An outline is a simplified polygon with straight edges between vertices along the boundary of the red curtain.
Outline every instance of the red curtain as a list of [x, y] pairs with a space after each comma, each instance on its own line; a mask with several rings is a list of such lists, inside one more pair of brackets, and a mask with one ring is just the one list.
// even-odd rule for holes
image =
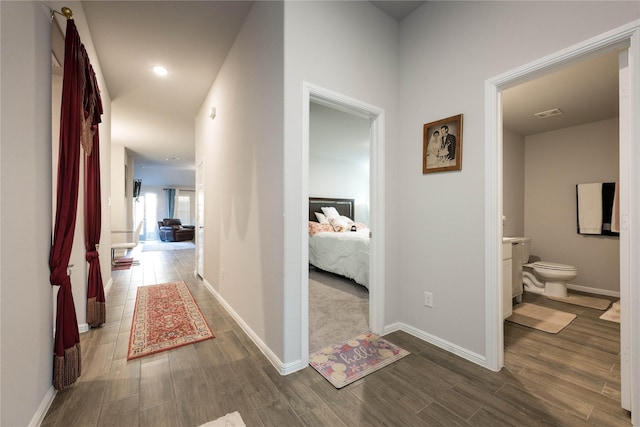
[[82, 49], [84, 58], [85, 74], [88, 79], [85, 86], [84, 105], [85, 131], [83, 135], [83, 145], [85, 149], [85, 237], [86, 259], [89, 264], [87, 300], [87, 323], [92, 327], [98, 327], [106, 321], [106, 311], [105, 298], [99, 259], [99, 253], [95, 245], [99, 244], [101, 231], [101, 205], [100, 158], [98, 124], [101, 120], [102, 108], [101, 100], [95, 74], [90, 64], [86, 51]]
[[[92, 142], [97, 141], [97, 127], [102, 109], [95, 77], [73, 20], [68, 19], [66, 30], [58, 166], [56, 213], [53, 238], [49, 261], [51, 270], [50, 281], [53, 286], [58, 286], [56, 329], [54, 344], [54, 361], [53, 384], [57, 390], [65, 389], [74, 383], [81, 374], [81, 355], [80, 340], [70, 278], [67, 271], [72, 249], [76, 220], [79, 180], [80, 148], [82, 143], [88, 155], [92, 150]], [[95, 149], [95, 156], [88, 163], [96, 163], [91, 165], [91, 204], [92, 213], [86, 217], [90, 219], [91, 225], [85, 225], [86, 229], [91, 229], [91, 236], [87, 237], [87, 258], [90, 264], [90, 276], [97, 277], [98, 281], [93, 286], [101, 291], [103, 304], [104, 297], [97, 253], [95, 246], [99, 238], [100, 223], [99, 160], [99, 149]]]
[[67, 270], [71, 253], [75, 228], [78, 192], [81, 124], [80, 112], [82, 108], [82, 84], [79, 70], [82, 58], [79, 35], [72, 20], [67, 20], [61, 116], [58, 166], [56, 214], [53, 241], [50, 256], [51, 284], [58, 287], [56, 329], [54, 345], [54, 361], [53, 384], [58, 391], [72, 385], [81, 374], [81, 358], [80, 341], [70, 278]]

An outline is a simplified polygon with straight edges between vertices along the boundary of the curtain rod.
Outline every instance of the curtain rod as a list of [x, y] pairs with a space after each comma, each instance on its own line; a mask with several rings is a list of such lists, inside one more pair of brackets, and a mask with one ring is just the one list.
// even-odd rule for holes
[[73, 13], [71, 9], [67, 7], [62, 7], [60, 11], [55, 10], [51, 10], [51, 20], [53, 20], [54, 16], [56, 13], [62, 16], [66, 17], [67, 21], [68, 20], [73, 18]]

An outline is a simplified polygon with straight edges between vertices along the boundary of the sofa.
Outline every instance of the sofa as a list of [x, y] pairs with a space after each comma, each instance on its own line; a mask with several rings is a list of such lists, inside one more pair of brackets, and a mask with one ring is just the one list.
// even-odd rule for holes
[[162, 241], [174, 242], [185, 241], [189, 241], [194, 239], [195, 226], [182, 225], [180, 219], [176, 218], [165, 218], [161, 221], [158, 221], [159, 231], [159, 236]]

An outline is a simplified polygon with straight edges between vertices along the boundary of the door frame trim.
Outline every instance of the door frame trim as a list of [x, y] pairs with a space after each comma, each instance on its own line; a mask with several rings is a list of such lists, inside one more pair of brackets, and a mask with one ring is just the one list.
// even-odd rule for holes
[[[302, 179], [300, 208], [304, 219], [308, 217], [309, 181], [309, 108], [311, 101], [336, 109], [365, 118], [370, 119], [370, 228], [374, 234], [370, 244], [369, 293], [369, 323], [372, 332], [381, 334], [384, 328], [385, 298], [385, 204], [385, 113], [383, 109], [305, 81], [303, 85], [302, 96]], [[302, 250], [301, 281], [301, 358], [304, 365], [309, 363], [309, 315], [308, 232], [302, 232]]]
[[[504, 365], [504, 335], [500, 293], [502, 286], [501, 258], [502, 216], [502, 120], [500, 94], [502, 90], [589, 56], [624, 46], [628, 47], [628, 59], [629, 85], [627, 111], [628, 117], [636, 117], [640, 112], [640, 19], [630, 23], [485, 81], [485, 263], [486, 359], [488, 368], [498, 372]], [[629, 120], [628, 129], [624, 130], [627, 138], [621, 137], [621, 152], [629, 153], [626, 159], [621, 159], [621, 174], [625, 167], [628, 171], [628, 211], [620, 213], [628, 217], [628, 225], [621, 230], [621, 235], [626, 232], [629, 244], [629, 257], [621, 257], [621, 279], [626, 276], [628, 280], [621, 280], [621, 354], [631, 360], [637, 360], [640, 350], [640, 312], [629, 308], [640, 306], [640, 267], [627, 260], [638, 259], [640, 252], [640, 199], [637, 195], [640, 184], [640, 170], [629, 166], [640, 164], [640, 130], [637, 121]], [[628, 364], [630, 384], [622, 386], [622, 406], [632, 411], [632, 424], [640, 424], [640, 374], [638, 367]]]
[[[204, 251], [204, 247], [200, 245], [200, 230], [204, 228], [204, 221], [205, 216], [204, 211], [204, 203], [203, 206], [203, 213], [201, 219], [199, 210], [200, 204], [200, 199], [205, 193], [205, 161], [201, 160], [196, 167], [196, 227], [194, 237], [196, 248], [195, 258], [196, 263], [194, 273], [195, 276], [199, 276], [204, 279]], [[203, 260], [202, 266], [203, 268], [200, 272], [200, 260]], [[202, 184], [202, 196], [200, 193], [199, 188]], [[200, 221], [203, 222], [201, 225]]]

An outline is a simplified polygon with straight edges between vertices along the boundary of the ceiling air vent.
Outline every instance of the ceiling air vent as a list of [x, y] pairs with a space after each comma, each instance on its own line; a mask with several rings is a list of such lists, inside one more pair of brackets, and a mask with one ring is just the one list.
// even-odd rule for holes
[[553, 109], [536, 113], [533, 115], [541, 119], [543, 119], [563, 114], [563, 113], [560, 109], [556, 108]]

